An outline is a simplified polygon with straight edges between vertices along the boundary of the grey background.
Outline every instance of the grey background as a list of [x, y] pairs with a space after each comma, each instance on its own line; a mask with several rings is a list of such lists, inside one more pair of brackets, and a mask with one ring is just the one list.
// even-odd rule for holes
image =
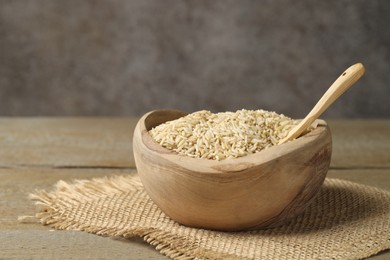
[[0, 0], [0, 116], [81, 115], [140, 115], [150, 110], [160, 108], [174, 108], [190, 112], [206, 108], [215, 112], [245, 108], [252, 109], [261, 108], [275, 111], [294, 117], [303, 117], [335, 79], [350, 65], [361, 61], [366, 67], [366, 75], [325, 113], [324, 117], [375, 118], [388, 118], [390, 114], [390, 1], [385, 0], [271, 1], [160, 1], [125, 0], [109, 1], [43, 1]]

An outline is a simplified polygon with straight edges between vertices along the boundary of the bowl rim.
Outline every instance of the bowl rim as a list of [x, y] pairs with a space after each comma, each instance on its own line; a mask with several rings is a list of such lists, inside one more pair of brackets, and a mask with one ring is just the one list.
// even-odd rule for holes
[[[257, 165], [263, 164], [282, 157], [286, 155], [309, 146], [331, 134], [328, 126], [324, 120], [325, 125], [319, 125], [313, 130], [298, 138], [280, 145], [276, 145], [255, 153], [236, 158], [228, 158], [220, 161], [201, 158], [195, 158], [178, 153], [162, 146], [151, 137], [146, 126], [145, 121], [151, 116], [155, 116], [159, 113], [162, 114], [166, 113], [186, 115], [189, 114], [178, 110], [177, 110], [165, 110], [153, 110], [143, 115], [139, 120], [135, 131], [139, 131], [141, 141], [148, 151], [158, 156], [164, 154], [164, 158], [175, 164], [180, 166], [190, 171], [195, 171], [201, 174], [236, 174], [248, 169]], [[179, 118], [179, 117], [170, 119], [173, 120]], [[191, 164], [191, 168], [187, 167]]]

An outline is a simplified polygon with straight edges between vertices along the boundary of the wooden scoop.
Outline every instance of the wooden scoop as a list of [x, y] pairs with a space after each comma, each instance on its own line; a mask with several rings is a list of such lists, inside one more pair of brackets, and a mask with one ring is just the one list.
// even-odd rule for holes
[[306, 117], [295, 127], [291, 130], [285, 138], [279, 141], [279, 144], [283, 144], [300, 136], [320, 115], [339, 97], [348, 89], [355, 83], [356, 83], [365, 72], [365, 67], [360, 63], [356, 63], [358, 64], [353, 65], [343, 72], [339, 77], [329, 88]]
[[[297, 139], [282, 145], [277, 145], [257, 153], [234, 159], [227, 159], [219, 161], [189, 157], [164, 148], [150, 136], [149, 130], [162, 123], [185, 116], [185, 112], [170, 110], [157, 110], [145, 114], [139, 121], [134, 132], [133, 143], [133, 149], [137, 170], [146, 192], [159, 208], [172, 219], [184, 225], [201, 228], [230, 231], [266, 228], [279, 225], [302, 212], [313, 199], [321, 187], [327, 173], [330, 164], [332, 142], [329, 128], [325, 125], [320, 126]], [[297, 137], [339, 96], [363, 75], [364, 69], [361, 64], [356, 64], [343, 73], [330, 88], [308, 116], [284, 141]]]

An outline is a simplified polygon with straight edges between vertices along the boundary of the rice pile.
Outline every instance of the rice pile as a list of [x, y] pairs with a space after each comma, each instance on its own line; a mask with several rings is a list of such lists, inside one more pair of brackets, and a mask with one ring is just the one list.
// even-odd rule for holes
[[280, 139], [284, 138], [287, 134], [298, 122], [281, 114], [263, 110], [243, 110], [245, 109], [234, 112], [212, 113], [205, 110], [196, 112], [175, 120], [164, 123], [148, 131], [154, 140], [164, 147], [181, 154], [196, 158], [203, 158], [215, 160], [222, 160], [228, 158], [237, 158], [248, 154], [255, 153], [277, 144]]

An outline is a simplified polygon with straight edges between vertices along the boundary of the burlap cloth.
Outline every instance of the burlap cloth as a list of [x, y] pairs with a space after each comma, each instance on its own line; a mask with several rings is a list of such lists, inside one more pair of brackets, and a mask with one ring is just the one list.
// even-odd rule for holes
[[245, 232], [219, 232], [185, 227], [169, 219], [149, 198], [145, 192], [137, 175], [128, 175], [88, 180], [77, 180], [71, 183], [59, 181], [52, 192], [38, 191], [30, 197], [36, 201], [38, 211], [37, 216], [43, 224], [59, 229], [80, 230], [100, 235], [129, 237], [140, 236], [162, 253], [174, 259], [355, 259], [364, 258], [390, 248], [390, 192], [367, 186], [336, 179], [326, 179], [323, 187], [314, 201], [305, 212], [283, 226], [265, 230]]

